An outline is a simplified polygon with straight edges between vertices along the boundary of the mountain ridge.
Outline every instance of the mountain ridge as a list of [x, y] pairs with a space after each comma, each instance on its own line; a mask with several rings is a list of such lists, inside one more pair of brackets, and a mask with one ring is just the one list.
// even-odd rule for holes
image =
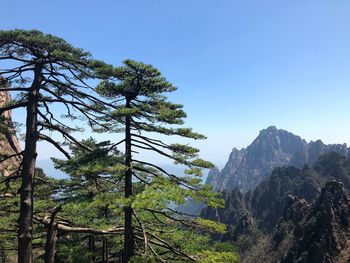
[[271, 126], [260, 131], [259, 134], [250, 145], [245, 148], [239, 149], [234, 148], [230, 154], [227, 163], [221, 171], [216, 168], [209, 172], [206, 183], [213, 186], [213, 191], [231, 191], [237, 187], [244, 193], [254, 188], [266, 176], [270, 174], [275, 167], [292, 165], [301, 169], [305, 164], [312, 166], [318, 159], [322, 155], [331, 152], [337, 152], [342, 155], [349, 156], [350, 151], [346, 144], [325, 144], [320, 140], [312, 141], [308, 142], [299, 136], [285, 130], [276, 128], [276, 126]]

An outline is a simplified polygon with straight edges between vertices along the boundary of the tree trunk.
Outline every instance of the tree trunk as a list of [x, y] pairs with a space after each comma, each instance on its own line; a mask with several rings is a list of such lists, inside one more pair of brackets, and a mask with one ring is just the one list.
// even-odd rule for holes
[[96, 260], [95, 255], [95, 249], [96, 251], [95, 242], [95, 236], [93, 235], [89, 235], [89, 251], [91, 256], [90, 257], [91, 260], [90, 261], [91, 263], [95, 263]]
[[102, 263], [108, 263], [109, 261], [108, 252], [109, 254], [108, 249], [108, 242], [106, 237], [103, 237], [103, 241], [102, 256]]
[[[125, 119], [126, 122], [125, 127], [125, 165], [127, 169], [125, 173], [125, 198], [129, 198], [132, 194], [132, 164], [131, 141], [131, 118], [128, 114]], [[131, 206], [126, 206], [124, 209], [124, 228], [125, 226], [124, 240], [123, 263], [127, 263], [134, 254], [134, 236], [132, 222], [132, 215], [133, 211]], [[130, 101], [128, 98], [126, 102], [126, 107], [130, 109]]]
[[0, 263], [5, 263], [6, 261], [5, 262], [6, 258], [5, 250], [1, 248], [0, 251]]
[[48, 226], [47, 237], [45, 247], [45, 253], [44, 260], [45, 258], [45, 263], [54, 263], [55, 261], [55, 257], [57, 240], [57, 236], [58, 230], [56, 224], [56, 217], [57, 213], [61, 210], [61, 206], [60, 206], [52, 212], [50, 222]]
[[[107, 237], [103, 237], [102, 255], [102, 263], [108, 263], [109, 261], [109, 257], [108, 252], [109, 254], [108, 247], [108, 241]], [[109, 204], [108, 203], [105, 207], [104, 214], [104, 215], [107, 220], [108, 216], [108, 208]]]
[[28, 101], [26, 121], [26, 128], [25, 147], [21, 173], [22, 183], [19, 191], [20, 195], [20, 213], [18, 221], [19, 228], [18, 231], [18, 263], [32, 263], [32, 238], [33, 216], [33, 201], [34, 185], [33, 185], [35, 173], [36, 159], [37, 155], [36, 148], [38, 136], [37, 127], [38, 94], [41, 83], [41, 74], [42, 66], [38, 63], [35, 67], [35, 74], [33, 82], [28, 94]]

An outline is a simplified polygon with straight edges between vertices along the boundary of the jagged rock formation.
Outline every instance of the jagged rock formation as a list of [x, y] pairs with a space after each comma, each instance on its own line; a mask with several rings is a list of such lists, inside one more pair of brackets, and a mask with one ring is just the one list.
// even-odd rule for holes
[[222, 193], [225, 200], [225, 206], [222, 208], [215, 208], [215, 209], [208, 207], [204, 208], [201, 215], [202, 217], [221, 222], [227, 224], [234, 225], [234, 226], [238, 225], [240, 221], [243, 216], [249, 213], [249, 209], [246, 206], [246, 202], [242, 193], [236, 187], [231, 193], [227, 192]]
[[[6, 111], [1, 115], [0, 124], [0, 154], [2, 158], [6, 156], [21, 152], [20, 146], [15, 133], [12, 122], [12, 115], [11, 111]], [[15, 157], [0, 163], [0, 175], [8, 176], [17, 169], [20, 161], [20, 157]], [[11, 97], [8, 91], [0, 91], [0, 108], [5, 105], [11, 101]], [[0, 81], [1, 83], [1, 78]]]
[[350, 159], [335, 153], [330, 153], [321, 157], [312, 169], [306, 166], [301, 169], [293, 167], [276, 168], [271, 175], [266, 177], [254, 190], [244, 194], [235, 189], [230, 193], [224, 193], [225, 203], [225, 208], [218, 209], [206, 208], [202, 211], [202, 216], [228, 224], [229, 233], [219, 238], [235, 242], [241, 254], [243, 263], [261, 262], [276, 263], [308, 262], [312, 263], [325, 262], [350, 262], [350, 201], [347, 196], [350, 192]]
[[297, 196], [289, 195], [288, 195], [284, 209], [283, 215], [283, 219], [288, 220], [286, 221], [290, 220], [295, 224], [297, 224], [303, 220], [307, 210], [309, 208], [309, 204], [306, 200], [302, 198], [298, 198]]
[[257, 186], [253, 192], [251, 202], [251, 211], [254, 217], [256, 218], [259, 228], [265, 231], [271, 231], [274, 227], [279, 219], [283, 214], [289, 195], [294, 195], [304, 199], [308, 202], [311, 202], [315, 200], [320, 192], [323, 180], [311, 169], [307, 168], [301, 170], [291, 166], [284, 168], [276, 168], [271, 175], [264, 180]]
[[247, 147], [240, 150], [234, 148], [230, 155], [227, 163], [223, 169], [218, 173], [217, 167], [209, 173], [206, 183], [212, 185], [215, 191], [230, 191], [237, 187], [243, 192], [247, 192], [259, 184], [264, 177], [270, 174], [275, 167], [292, 165], [298, 168], [302, 168], [306, 164], [313, 166], [320, 156], [329, 152], [336, 152], [347, 157], [350, 152], [346, 144], [342, 144], [326, 145], [320, 140], [308, 143], [298, 136], [284, 130], [272, 126], [262, 130], [252, 144]]
[[[283, 261], [284, 263], [301, 262], [333, 262], [338, 261], [338, 257], [343, 249], [349, 248], [350, 234], [350, 201], [347, 196], [344, 189], [343, 184], [335, 180], [327, 182], [315, 204], [310, 210], [305, 219], [300, 224], [296, 224], [294, 231], [294, 237], [293, 244], [287, 256]], [[350, 256], [344, 262], [350, 261]]]

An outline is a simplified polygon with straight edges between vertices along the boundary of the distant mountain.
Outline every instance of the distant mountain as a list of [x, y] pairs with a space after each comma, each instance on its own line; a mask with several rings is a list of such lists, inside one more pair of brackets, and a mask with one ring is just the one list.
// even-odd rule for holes
[[54, 165], [52, 160], [50, 159], [45, 159], [43, 160], [38, 160], [36, 161], [36, 165], [38, 168], [42, 168], [46, 175], [53, 178], [60, 179], [67, 178], [67, 175], [63, 172], [59, 170], [54, 168]]
[[336, 152], [347, 157], [350, 152], [346, 144], [338, 144], [326, 145], [320, 140], [308, 142], [296, 135], [287, 131], [272, 126], [261, 131], [256, 139], [246, 148], [239, 150], [234, 147], [225, 166], [220, 172], [215, 167], [209, 174], [206, 183], [212, 185], [215, 191], [231, 191], [238, 186], [240, 191], [245, 192], [249, 191], [259, 184], [264, 177], [270, 174], [275, 167], [292, 165], [298, 168], [302, 168], [305, 164], [312, 166], [318, 159], [322, 155], [329, 152]]
[[[299, 136], [282, 129], [277, 129], [274, 125], [267, 128], [262, 130], [256, 138], [248, 147], [239, 150], [235, 148], [232, 151], [225, 166], [221, 171], [216, 167], [210, 170], [207, 177], [206, 184], [212, 185], [214, 191], [220, 191], [231, 192], [234, 188], [243, 193], [254, 189], [257, 185], [277, 167], [287, 166], [291, 165], [301, 169], [304, 165], [313, 166], [321, 155], [331, 152], [336, 152], [344, 156], [349, 156], [350, 151], [346, 144], [334, 144], [326, 145], [320, 140], [307, 142]], [[190, 213], [197, 216], [204, 207], [204, 205], [190, 199], [186, 204], [178, 207], [181, 212]]]
[[216, 209], [206, 207], [202, 212], [202, 217], [215, 220], [227, 224], [230, 231], [225, 235], [218, 238], [233, 241], [238, 248], [244, 263], [263, 262], [275, 263], [280, 262], [286, 263], [299, 262], [337, 262], [341, 263], [350, 262], [350, 201], [348, 197], [350, 192], [350, 159], [333, 152], [322, 156], [311, 169], [307, 165], [301, 169], [291, 166], [287, 167], [275, 168], [271, 174], [263, 179], [256, 188], [244, 194], [236, 188], [230, 192], [224, 192], [225, 207]]

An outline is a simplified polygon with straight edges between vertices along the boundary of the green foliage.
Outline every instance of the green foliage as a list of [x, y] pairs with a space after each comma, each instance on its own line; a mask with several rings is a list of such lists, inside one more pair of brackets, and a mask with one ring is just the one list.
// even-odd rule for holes
[[[97, 143], [93, 138], [80, 142], [89, 147], [90, 151], [84, 150], [71, 144], [71, 149], [74, 154], [70, 160], [62, 160], [54, 159], [55, 166], [64, 171], [69, 175], [68, 179], [62, 180], [61, 192], [59, 194], [60, 199], [64, 200], [61, 214], [60, 215], [73, 226], [80, 227], [88, 227], [97, 230], [109, 230], [116, 226], [122, 224], [122, 204], [117, 201], [122, 199], [121, 184], [123, 181], [121, 174], [124, 170], [124, 166], [120, 164], [122, 157], [117, 150], [110, 151], [111, 146], [109, 142], [105, 142]], [[88, 248], [87, 243], [88, 233], [84, 235], [65, 233], [58, 242], [57, 254], [61, 261], [58, 262], [89, 262], [92, 257], [98, 256], [100, 252], [92, 251]], [[119, 236], [110, 234], [105, 237], [94, 236], [94, 246], [100, 250], [102, 249], [102, 239], [106, 238], [110, 253], [120, 250], [121, 244], [121, 240]]]
[[[172, 263], [189, 262], [193, 262], [194, 260], [198, 262], [213, 263], [236, 263], [240, 262], [240, 258], [236, 251], [234, 246], [230, 243], [218, 242], [213, 242], [209, 235], [199, 234], [194, 231], [181, 229], [179, 228], [175, 230], [173, 225], [172, 227], [173, 231], [167, 231], [165, 228], [163, 237], [173, 243], [176, 248], [188, 254], [193, 255], [193, 259], [185, 258], [176, 258], [169, 256], [166, 261]], [[154, 262], [159, 262], [159, 260], [156, 256], [152, 255], [142, 255], [133, 257], [131, 261], [136, 263], [147, 262], [153, 263]], [[159, 253], [163, 253], [160, 250]]]
[[142, 192], [139, 193], [134, 196], [134, 200], [132, 203], [132, 207], [136, 209], [145, 208], [163, 209], [167, 208], [170, 204], [172, 202], [179, 204], [184, 203], [185, 200], [184, 197], [185, 190], [178, 187], [176, 187], [176, 183], [164, 177], [155, 178], [152, 184], [145, 186]]
[[[119, 67], [114, 70], [113, 76], [122, 82], [118, 83], [118, 84], [106, 81], [102, 82], [96, 89], [103, 95], [107, 97], [115, 97], [120, 96], [127, 97], [133, 99], [139, 96], [144, 96], [150, 98], [159, 98], [158, 93], [169, 92], [176, 90], [176, 88], [168, 82], [162, 77], [160, 72], [155, 68], [153, 66], [131, 60], [124, 60], [124, 67]], [[139, 78], [135, 78], [136, 75]]]
[[91, 258], [91, 254], [87, 247], [82, 245], [81, 242], [77, 236], [73, 235], [71, 235], [68, 240], [67, 238], [63, 238], [65, 242], [59, 242], [57, 252], [56, 259], [57, 257], [57, 263], [84, 263], [89, 262]]
[[121, 209], [118, 205], [117, 201], [121, 196], [120, 190], [122, 181], [121, 174], [124, 170], [124, 166], [120, 164], [122, 157], [118, 151], [109, 151], [110, 145], [108, 142], [104, 142], [98, 143], [91, 138], [81, 142], [90, 147], [91, 151], [86, 151], [77, 147], [71, 146], [74, 154], [73, 158], [66, 160], [53, 159], [55, 166], [70, 175], [69, 179], [62, 180], [62, 186], [60, 194], [60, 198], [65, 199], [63, 210], [65, 217], [80, 226], [93, 227], [100, 229], [105, 229], [114, 226], [116, 222], [115, 213], [120, 213]]
[[215, 222], [213, 221], [200, 218], [196, 218], [198, 219], [195, 219], [195, 223], [199, 225], [197, 226], [200, 226], [200, 228], [205, 229], [208, 231], [216, 233], [224, 234], [225, 233], [227, 229], [225, 224], [218, 223], [220, 222]]
[[71, 45], [61, 38], [59, 38], [49, 34], [45, 34], [37, 30], [25, 30], [15, 29], [17, 30], [4, 31], [0, 31], [0, 43], [5, 44], [13, 42], [22, 43], [22, 46], [18, 48], [17, 53], [22, 54], [22, 58], [24, 58], [26, 54], [33, 52], [37, 52], [40, 54], [43, 50], [47, 50], [47, 53], [53, 53], [58, 55], [58, 57], [62, 57], [63, 54], [67, 52], [73, 56], [88, 56], [90, 53], [84, 52], [80, 49], [74, 48]]
[[[178, 230], [171, 232], [166, 234], [168, 239], [172, 241], [177, 247], [188, 254], [193, 255], [195, 259], [199, 262], [220, 262], [224, 263], [235, 262], [239, 262], [239, 257], [233, 244], [229, 243], [212, 241], [211, 237], [206, 234], [199, 234], [198, 232], [191, 230], [178, 229]], [[178, 259], [176, 260], [170, 260], [170, 262], [190, 262], [190, 259]]]
[[77, 77], [84, 77], [93, 73], [89, 69], [95, 69], [95, 75], [100, 77], [111, 74], [112, 68], [111, 66], [107, 65], [101, 61], [93, 60], [90, 53], [85, 51], [82, 49], [74, 47], [63, 39], [37, 30], [23, 30], [17, 29], [8, 31], [0, 30], [0, 53], [5, 55], [7, 54], [12, 56], [16, 53], [16, 58], [28, 61], [37, 58], [47, 58], [55, 63], [59, 62], [63, 62], [65, 67], [69, 63], [75, 64], [81, 71]]
[[[18, 229], [17, 221], [19, 212], [18, 210], [19, 200], [18, 188], [20, 187], [20, 178], [12, 177], [0, 177], [0, 202], [0, 249], [5, 249], [5, 255], [7, 255], [10, 260], [13, 256], [17, 254], [17, 239], [16, 237]], [[45, 175], [42, 169], [37, 168], [35, 172], [35, 188], [36, 190], [34, 198], [36, 199], [34, 210], [35, 217], [43, 217], [58, 204], [54, 199], [54, 197], [59, 189], [59, 181]], [[38, 222], [35, 222], [33, 231], [35, 239], [33, 243], [35, 249], [35, 253], [38, 254], [42, 253], [45, 242], [46, 227]]]
[[199, 261], [199, 262], [206, 263], [215, 263], [219, 262], [232, 263], [236, 263], [240, 262], [240, 258], [239, 257], [236, 253], [230, 252], [216, 252], [208, 251], [204, 251], [198, 255]]
[[[17, 208], [19, 203], [19, 199], [17, 193], [16, 194], [19, 181], [15, 181], [10, 184], [0, 183], [0, 250], [3, 250], [7, 259], [11, 258], [16, 254], [13, 250], [16, 246], [15, 238], [17, 230], [16, 221], [18, 217], [18, 212]], [[3, 182], [8, 178], [0, 175], [0, 181]]]

